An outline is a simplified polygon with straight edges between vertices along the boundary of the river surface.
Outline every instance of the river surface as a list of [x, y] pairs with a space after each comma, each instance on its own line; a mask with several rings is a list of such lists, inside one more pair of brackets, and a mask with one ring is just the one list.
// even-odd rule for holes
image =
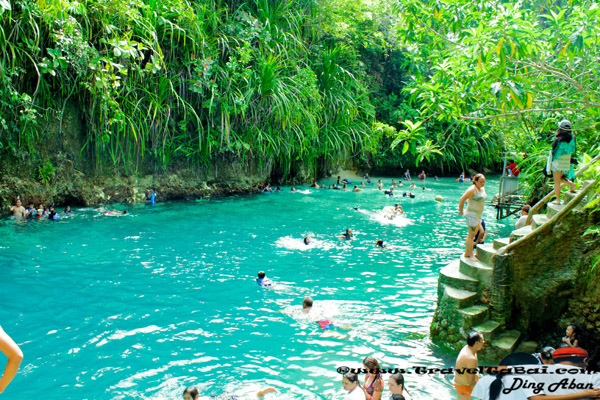
[[[450, 375], [413, 373], [412, 366], [439, 368], [453, 366], [455, 355], [431, 342], [428, 329], [435, 309], [437, 279], [440, 268], [462, 254], [467, 230], [463, 219], [457, 216], [457, 201], [469, 184], [446, 178], [436, 181], [428, 179], [425, 184], [431, 191], [414, 190], [416, 198], [401, 197], [408, 185], [395, 189], [401, 195], [389, 198], [370, 184], [362, 193], [300, 188], [298, 193], [285, 186], [277, 193], [138, 206], [116, 205], [109, 207], [128, 211], [127, 215], [106, 215], [91, 208], [75, 208], [74, 214], [57, 222], [4, 220], [0, 221], [0, 325], [19, 345], [26, 356], [16, 377], [3, 395], [8, 399], [181, 399], [184, 387], [195, 384], [207, 396], [231, 394], [252, 400], [256, 391], [271, 385], [279, 391], [266, 399], [342, 399], [343, 393], [338, 366], [358, 367], [365, 356], [374, 355], [384, 368], [409, 368], [405, 383], [415, 399], [453, 399]], [[314, 298], [314, 314], [322, 314], [340, 328], [341, 337], [325, 337], [318, 326], [300, 311], [304, 296]], [[515, 219], [495, 220], [495, 209], [487, 206], [484, 214], [490, 239], [508, 236]], [[400, 201], [406, 213], [390, 221], [379, 211]], [[260, 288], [254, 280], [261, 269], [277, 284], [271, 289]], [[488, 200], [497, 192], [498, 179], [487, 179]], [[336, 238], [347, 228], [353, 228], [355, 240], [346, 242]], [[301, 238], [309, 234], [315, 243], [305, 246]], [[376, 239], [383, 239], [387, 247], [382, 250], [375, 246]], [[441, 203], [434, 200], [436, 194], [445, 197]], [[2, 367], [7, 358], [0, 356]]]

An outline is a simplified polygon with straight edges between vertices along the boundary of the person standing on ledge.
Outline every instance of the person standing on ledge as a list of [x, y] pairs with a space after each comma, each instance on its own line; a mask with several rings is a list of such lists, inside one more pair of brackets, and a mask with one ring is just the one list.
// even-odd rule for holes
[[485, 184], [485, 176], [482, 174], [476, 174], [473, 179], [473, 185], [468, 188], [460, 199], [459, 204], [459, 216], [463, 216], [463, 209], [465, 201], [467, 201], [467, 207], [464, 214], [468, 227], [468, 235], [466, 240], [464, 257], [469, 259], [474, 262], [478, 261], [473, 252], [474, 246], [474, 237], [478, 230], [481, 224], [484, 207], [487, 196], [484, 186]]
[[472, 331], [467, 338], [467, 345], [462, 348], [457, 358], [455, 366], [455, 374], [452, 382], [457, 390], [459, 398], [464, 399], [469, 399], [474, 388], [480, 376], [476, 373], [467, 372], [466, 369], [477, 369], [478, 365], [477, 351], [481, 350], [485, 341], [483, 335], [477, 331]]
[[576, 185], [573, 181], [575, 176], [571, 162], [571, 156], [575, 153], [576, 147], [576, 141], [571, 129], [571, 122], [567, 120], [562, 120], [559, 124], [552, 147], [551, 158], [551, 169], [554, 182], [554, 192], [556, 197], [555, 204], [560, 204], [560, 196], [562, 184], [568, 184], [572, 193], [575, 189]]
[[3, 393], [6, 388], [15, 376], [23, 359], [23, 354], [18, 346], [4, 330], [0, 327], [0, 351], [8, 357], [8, 361], [4, 370], [4, 372], [0, 380], [0, 394]]

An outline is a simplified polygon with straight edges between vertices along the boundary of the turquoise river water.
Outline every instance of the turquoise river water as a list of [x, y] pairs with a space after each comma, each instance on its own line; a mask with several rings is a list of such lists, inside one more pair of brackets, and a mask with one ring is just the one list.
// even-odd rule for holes
[[[181, 399], [184, 387], [196, 384], [206, 396], [229, 394], [252, 400], [256, 391], [271, 385], [279, 391], [266, 399], [342, 399], [343, 393], [338, 366], [359, 367], [364, 356], [375, 355], [384, 368], [423, 366], [437, 368], [453, 366], [455, 355], [432, 343], [428, 333], [436, 302], [437, 279], [440, 268], [462, 254], [467, 230], [463, 219], [457, 216], [457, 201], [469, 184], [446, 178], [436, 182], [429, 178], [425, 183], [432, 191], [415, 190], [417, 198], [387, 197], [371, 185], [361, 193], [301, 188], [294, 194], [287, 186], [279, 193], [137, 206], [115, 205], [118, 210], [128, 209], [130, 214], [112, 218], [87, 207], [60, 221], [0, 221], [0, 325], [19, 345], [26, 356], [17, 375], [3, 395], [8, 399]], [[452, 399], [451, 376], [406, 374], [406, 385], [415, 399]], [[303, 297], [313, 296], [316, 310], [345, 328], [345, 338], [324, 337], [316, 323], [308, 321], [300, 311]], [[495, 210], [488, 206], [484, 214], [490, 239], [507, 235], [515, 219], [495, 220]], [[400, 201], [406, 214], [390, 221], [377, 211]], [[260, 269], [278, 284], [272, 289], [259, 288], [254, 279]], [[351, 227], [357, 238], [345, 243], [335, 237]], [[498, 179], [487, 179], [488, 200], [497, 192]], [[381, 251], [373, 243], [380, 237], [389, 247]], [[309, 233], [316, 242], [306, 247], [301, 240]], [[444, 202], [435, 202], [435, 194], [444, 196]], [[0, 354], [0, 369], [7, 360]]]

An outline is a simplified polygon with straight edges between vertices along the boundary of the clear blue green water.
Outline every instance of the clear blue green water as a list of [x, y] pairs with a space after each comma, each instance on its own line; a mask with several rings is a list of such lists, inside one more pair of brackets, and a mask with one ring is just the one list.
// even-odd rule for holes
[[[184, 386], [197, 385], [206, 396], [233, 393], [251, 398], [258, 389], [273, 385], [279, 391], [272, 399], [338, 399], [343, 394], [337, 366], [358, 367], [364, 355], [375, 355], [386, 368], [419, 365], [434, 367], [451, 366], [455, 356], [432, 343], [427, 333], [435, 307], [438, 270], [462, 253], [467, 228], [457, 213], [457, 201], [468, 185], [444, 179], [425, 183], [432, 191], [416, 191], [417, 198], [387, 197], [370, 187], [362, 193], [309, 189], [294, 194], [285, 188], [279, 193], [129, 207], [129, 216], [109, 217], [88, 209], [76, 209], [74, 215], [59, 222], [3, 220], [0, 224], [0, 324], [22, 348], [25, 358], [18, 374], [5, 393], [7, 399], [27, 399], [43, 396], [46, 400], [85, 399], [180, 399]], [[451, 399], [450, 377], [438, 375], [406, 375], [407, 386], [418, 399]], [[312, 295], [316, 307], [340, 325], [350, 326], [345, 339], [323, 337], [318, 326], [300, 317], [302, 297]], [[507, 235], [514, 220], [495, 221], [495, 210], [489, 206], [484, 214], [490, 238]], [[389, 222], [376, 212], [399, 200], [406, 215]], [[260, 269], [279, 284], [273, 289], [259, 288], [254, 280]], [[352, 227], [358, 239], [344, 243], [335, 236]], [[497, 192], [497, 180], [487, 179], [488, 196]], [[300, 242], [306, 233], [317, 239], [315, 245], [305, 246]], [[391, 247], [382, 251], [373, 245], [378, 237]], [[433, 200], [437, 193], [445, 197], [442, 203]]]

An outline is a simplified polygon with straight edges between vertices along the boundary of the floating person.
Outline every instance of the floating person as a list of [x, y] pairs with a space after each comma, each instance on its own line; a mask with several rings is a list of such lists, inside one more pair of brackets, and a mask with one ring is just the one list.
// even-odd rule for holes
[[381, 180], [378, 180], [377, 187], [378, 185], [378, 190], [382, 190], [383, 186], [383, 184]]
[[311, 236], [305, 236], [303, 240], [303, 243], [306, 245], [308, 245], [312, 243], [312, 241], [310, 237]]
[[21, 350], [9, 335], [0, 327], [0, 350], [8, 359], [3, 373], [0, 379], [0, 394], [4, 391], [16, 375], [16, 374], [23, 359], [23, 354]]
[[315, 182], [310, 186], [318, 189], [320, 188], [319, 184], [315, 181]]
[[470, 259], [475, 262], [478, 261], [473, 252], [474, 247], [474, 243], [473, 239], [481, 224], [483, 210], [487, 196], [484, 186], [485, 184], [485, 176], [482, 174], [478, 174], [474, 176], [473, 184], [464, 193], [459, 202], [459, 216], [463, 216], [463, 209], [465, 201], [467, 202], [467, 207], [464, 214], [468, 227], [468, 235], [465, 244], [465, 250], [464, 257]]
[[479, 379], [479, 375], [475, 372], [471, 372], [476, 370], [478, 366], [478, 361], [477, 352], [483, 348], [484, 342], [484, 337], [479, 331], [472, 331], [467, 338], [467, 343], [460, 351], [455, 364], [453, 384], [457, 390], [459, 398], [464, 399], [470, 399], [473, 389]]
[[262, 193], [269, 193], [273, 191], [272, 188], [271, 188], [269, 183], [266, 183], [263, 189], [262, 188]]
[[418, 179], [420, 180], [424, 180], [426, 179], [426, 175], [424, 170], [423, 169], [419, 175], [418, 174]]
[[408, 193], [408, 194], [410, 198], [414, 198], [417, 196], [411, 192]]
[[415, 182], [413, 181], [410, 186], [410, 189], [414, 189], [418, 187], [417, 186]]
[[[312, 318], [319, 326], [322, 332], [322, 335], [329, 337], [345, 338], [348, 336], [337, 332], [337, 326], [335, 326], [333, 320], [327, 319], [320, 313], [313, 311], [313, 299], [307, 296], [303, 299], [302, 306], [302, 312], [305, 314], [309, 314]], [[349, 328], [341, 328], [344, 329], [351, 329]]]
[[393, 189], [396, 185], [396, 183], [394, 179], [392, 179], [392, 182], [391, 185]]
[[72, 211], [70, 206], [67, 205], [65, 208], [63, 213], [66, 215], [69, 215], [73, 213], [73, 211]]
[[369, 173], [366, 173], [363, 178], [363, 179], [368, 180], [370, 180], [370, 178], [368, 174]]
[[280, 192], [281, 190], [279, 186], [278, 185], [274, 191], [276, 192]]
[[256, 280], [257, 284], [262, 287], [271, 287], [275, 285], [275, 284], [271, 279], [267, 278], [265, 272], [263, 271], [259, 271]]
[[356, 184], [352, 190], [354, 192], [363, 192], [362, 188], [361, 190]]
[[435, 181], [439, 181], [440, 180], [438, 176], [436, 175], [435, 174], [434, 179]]
[[350, 181], [346, 178], [345, 177], [342, 181], [342, 182], [347, 184], [351, 184], [351, 181]]
[[361, 181], [360, 187], [362, 188], [366, 187], [365, 183]]
[[338, 238], [346, 240], [352, 240], [354, 239], [354, 235], [353, 234], [352, 229], [348, 228], [349, 229], [346, 229], [345, 233], [342, 234], [338, 236]]
[[20, 198], [17, 198], [14, 206], [10, 206], [9, 209], [10, 212], [12, 217], [20, 217], [25, 218], [26, 216], [26, 210], [22, 205]]
[[386, 195], [390, 197], [393, 197], [394, 195], [393, 188], [392, 186], [389, 190], [385, 190], [384, 193], [384, 195]]
[[365, 395], [364, 391], [360, 385], [358, 381], [358, 375], [352, 372], [348, 372], [343, 375], [342, 381], [343, 387], [347, 392], [346, 396], [344, 396], [344, 400], [365, 400]]
[[[186, 388], [183, 393], [184, 400], [235, 400], [240, 398], [230, 395], [220, 395], [215, 397], [211, 396], [200, 396], [199, 391], [196, 387], [192, 386]], [[263, 398], [267, 394], [277, 392], [275, 388], [269, 387], [257, 392], [256, 395], [259, 398]]]
[[376, 246], [379, 248], [383, 249], [385, 247], [384, 245], [384, 241], [382, 239], [378, 239], [376, 242]]
[[341, 177], [339, 176], [337, 176], [337, 185], [341, 185], [342, 184]]
[[321, 187], [321, 189], [326, 189], [325, 184], [322, 184]]
[[292, 187], [291, 190], [291, 192], [296, 192], [297, 191], [295, 187]]

